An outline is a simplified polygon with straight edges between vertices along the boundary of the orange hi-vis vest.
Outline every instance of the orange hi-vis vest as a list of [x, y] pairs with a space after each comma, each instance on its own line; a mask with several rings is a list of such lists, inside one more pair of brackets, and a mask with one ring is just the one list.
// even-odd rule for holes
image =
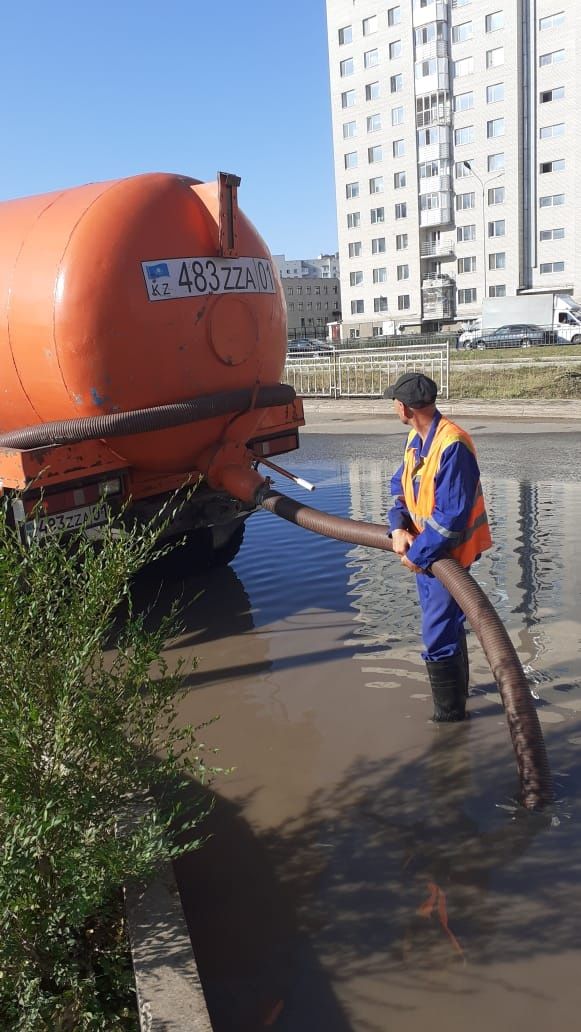
[[[491, 546], [492, 542], [480, 479], [467, 525], [462, 531], [456, 532], [441, 526], [433, 517], [435, 506], [435, 484], [444, 448], [461, 441], [475, 456], [475, 448], [470, 435], [442, 415], [439, 422], [427, 455], [420, 464], [416, 463], [415, 450], [410, 444], [417, 435], [415, 430], [411, 430], [407, 440], [402, 478], [405, 503], [413, 524], [419, 534], [428, 523], [450, 542], [450, 554], [465, 568], [469, 567], [476, 557]], [[419, 483], [416, 499], [414, 488], [414, 482]]]

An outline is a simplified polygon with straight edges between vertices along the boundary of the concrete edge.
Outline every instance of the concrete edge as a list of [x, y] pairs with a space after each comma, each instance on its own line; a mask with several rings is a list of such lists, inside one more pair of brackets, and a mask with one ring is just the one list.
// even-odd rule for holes
[[[581, 401], [574, 399], [515, 400], [495, 401], [472, 399], [447, 399], [441, 398], [437, 403], [441, 411], [448, 415], [483, 416], [502, 418], [513, 418], [574, 420], [581, 419]], [[371, 416], [393, 417], [390, 403], [378, 398], [327, 398], [302, 396], [305, 413]]]
[[160, 865], [156, 874], [145, 888], [129, 885], [125, 889], [125, 902], [131, 952], [135, 978], [140, 1026], [143, 1032], [212, 1032], [212, 1026], [181, 904], [181, 900], [171, 863]]

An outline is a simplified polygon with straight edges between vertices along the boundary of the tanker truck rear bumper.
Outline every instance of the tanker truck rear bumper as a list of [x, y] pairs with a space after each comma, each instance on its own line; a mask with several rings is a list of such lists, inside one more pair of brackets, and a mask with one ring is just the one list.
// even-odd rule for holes
[[[64, 445], [28, 451], [0, 448], [0, 493], [7, 497], [12, 521], [26, 541], [52, 534], [68, 534], [82, 531], [96, 540], [103, 534], [103, 526], [112, 518], [114, 526], [145, 525], [158, 518], [168, 519], [168, 500], [176, 498], [175, 514], [162, 531], [161, 540], [187, 536], [191, 561], [198, 567], [228, 563], [237, 552], [242, 542], [245, 520], [256, 508], [232, 497], [227, 492], [210, 487], [198, 471], [167, 475], [139, 471], [123, 465], [104, 441], [86, 441], [75, 445]], [[298, 449], [298, 425], [303, 424], [300, 402], [292, 420], [287, 422], [273, 417], [263, 429], [261, 436], [245, 443], [255, 459], [283, 454]]]

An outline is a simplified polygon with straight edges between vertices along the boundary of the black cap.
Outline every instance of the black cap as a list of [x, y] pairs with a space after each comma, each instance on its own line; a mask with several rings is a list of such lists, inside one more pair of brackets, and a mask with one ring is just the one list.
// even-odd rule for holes
[[385, 390], [383, 397], [387, 399], [395, 399], [411, 407], [418, 406], [423, 406], [434, 402], [438, 391], [437, 384], [430, 378], [420, 373], [411, 372], [402, 374], [397, 381]]

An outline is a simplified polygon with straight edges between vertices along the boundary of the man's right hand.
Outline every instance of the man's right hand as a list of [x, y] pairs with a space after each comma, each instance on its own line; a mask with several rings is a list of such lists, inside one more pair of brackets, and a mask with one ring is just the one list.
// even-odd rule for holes
[[393, 549], [394, 553], [400, 556], [405, 556], [415, 539], [413, 534], [406, 530], [402, 529], [392, 530], [392, 535]]

